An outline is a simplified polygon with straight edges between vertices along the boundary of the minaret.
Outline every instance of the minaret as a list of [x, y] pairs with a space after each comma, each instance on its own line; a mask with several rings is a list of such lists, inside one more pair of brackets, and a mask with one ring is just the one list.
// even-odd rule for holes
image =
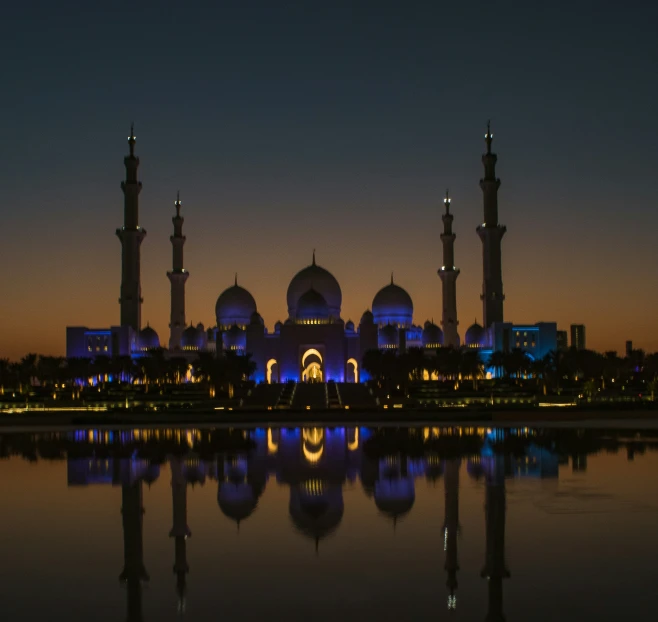
[[146, 234], [145, 230], [139, 226], [139, 194], [143, 185], [137, 179], [137, 171], [139, 164], [139, 158], [135, 156], [134, 151], [136, 138], [131, 124], [131, 133], [128, 139], [130, 154], [124, 158], [126, 170], [126, 180], [121, 183], [121, 187], [124, 193], [124, 226], [116, 231], [122, 245], [122, 273], [120, 305], [120, 326], [131, 326], [137, 333], [141, 328], [141, 309], [140, 246]]
[[181, 349], [181, 338], [186, 325], [185, 316], [185, 283], [190, 273], [183, 268], [183, 247], [186, 239], [182, 232], [184, 219], [180, 214], [181, 203], [179, 192], [175, 202], [176, 214], [172, 219], [174, 227], [174, 234], [169, 238], [172, 244], [173, 268], [167, 275], [171, 284], [171, 305], [169, 350], [177, 350]]
[[503, 303], [504, 299], [502, 279], [501, 252], [501, 241], [506, 231], [506, 227], [499, 224], [498, 219], [497, 191], [500, 185], [500, 179], [496, 179], [495, 168], [497, 157], [491, 150], [493, 135], [490, 130], [490, 125], [488, 122], [485, 137], [487, 151], [482, 157], [485, 173], [484, 178], [480, 180], [480, 186], [483, 192], [484, 214], [484, 222], [476, 228], [483, 245], [483, 287], [482, 294], [484, 327], [489, 328], [493, 322], [503, 322]]
[[119, 579], [126, 584], [128, 603], [128, 622], [139, 622], [143, 621], [142, 608], [142, 582], [150, 580], [143, 563], [143, 513], [142, 482], [139, 480], [133, 483], [123, 482], [122, 487], [122, 506], [124, 549], [124, 568]]
[[457, 332], [457, 325], [456, 280], [460, 272], [454, 265], [454, 243], [456, 236], [452, 230], [452, 224], [454, 217], [450, 212], [451, 201], [448, 190], [444, 199], [445, 211], [442, 217], [444, 229], [441, 239], [443, 246], [443, 264], [438, 273], [442, 282], [442, 288], [443, 308], [442, 323], [444, 339], [443, 346], [458, 348], [460, 344], [459, 336]]
[[169, 535], [175, 539], [175, 561], [173, 569], [177, 579], [176, 585], [178, 598], [178, 613], [185, 613], [186, 605], [186, 576], [189, 571], [186, 556], [186, 539], [192, 535], [187, 523], [187, 484], [183, 471], [183, 461], [179, 456], [171, 459], [170, 465], [172, 478], [173, 526]]
[[504, 475], [504, 457], [495, 455], [487, 460], [485, 467], [485, 511], [486, 533], [486, 550], [485, 565], [481, 573], [482, 577], [487, 579], [488, 585], [488, 610], [485, 622], [505, 622], [503, 610], [503, 579], [508, 578], [510, 574], [505, 561], [505, 530], [506, 508], [506, 495]]
[[455, 610], [457, 604], [455, 591], [458, 585], [457, 578], [457, 573], [459, 569], [457, 557], [457, 537], [459, 529], [459, 479], [460, 459], [447, 460], [444, 472], [445, 504], [444, 537], [444, 549], [446, 554], [444, 567], [448, 575], [446, 584], [449, 590], [448, 601], [448, 610]]

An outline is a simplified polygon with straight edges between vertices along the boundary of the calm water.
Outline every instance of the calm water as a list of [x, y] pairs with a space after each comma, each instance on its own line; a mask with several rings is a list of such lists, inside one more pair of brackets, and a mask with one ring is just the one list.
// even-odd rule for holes
[[3, 622], [30, 620], [117, 621], [222, 620], [504, 620], [512, 621], [658, 620], [658, 433], [626, 431], [444, 429], [293, 428], [289, 429], [88, 431], [0, 435], [0, 489], [2, 506], [0, 598]]

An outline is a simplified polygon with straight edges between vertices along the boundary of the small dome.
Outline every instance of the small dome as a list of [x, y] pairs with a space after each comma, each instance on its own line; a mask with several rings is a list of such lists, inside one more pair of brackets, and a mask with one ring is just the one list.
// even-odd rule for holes
[[443, 344], [443, 334], [441, 329], [437, 325], [432, 322], [425, 322], [424, 328], [422, 332], [422, 345], [425, 347], [430, 346], [434, 346]]
[[140, 331], [139, 338], [140, 349], [156, 349], [160, 347], [159, 337], [156, 331], [147, 324], [147, 327], [146, 327]]
[[398, 330], [394, 325], [388, 324], [379, 331], [379, 337], [378, 342], [380, 348], [397, 348], [399, 344], [399, 335]]
[[413, 308], [413, 304], [410, 296], [404, 289], [394, 284], [391, 278], [391, 283], [380, 290], [373, 299], [372, 308], [375, 323], [381, 326], [387, 324], [406, 326], [412, 325]]
[[235, 324], [223, 333], [223, 344], [225, 349], [232, 350], [244, 350], [246, 347], [246, 331]]
[[264, 325], [264, 321], [261, 315], [256, 311], [254, 311], [251, 316], [250, 320], [250, 324], [255, 325]]
[[319, 292], [311, 288], [300, 297], [297, 303], [297, 319], [329, 319], [329, 308], [325, 299]]
[[240, 286], [236, 284], [230, 287], [220, 294], [216, 303], [216, 317], [218, 326], [228, 326], [233, 324], [244, 325], [249, 324], [252, 314], [257, 311], [256, 303], [252, 295], [245, 289]]
[[329, 316], [336, 318], [340, 317], [342, 294], [338, 282], [332, 274], [322, 267], [316, 265], [314, 256], [313, 263], [296, 274], [290, 282], [287, 292], [287, 299], [289, 318], [298, 318], [298, 307], [301, 297], [312, 288], [323, 297], [328, 308]]
[[351, 333], [353, 333], [355, 329], [354, 323], [350, 320], [348, 320], [348, 321], [345, 325], [345, 331]]
[[468, 346], [479, 346], [483, 345], [485, 333], [484, 328], [476, 322], [467, 329], [465, 336], [465, 344]]
[[282, 321], [277, 321], [274, 326], [274, 329], [275, 333], [280, 333], [281, 329], [281, 327], [284, 325], [280, 322]]
[[205, 330], [198, 331], [198, 328], [191, 324], [191, 325], [184, 330], [181, 339], [181, 344], [183, 348], [202, 349], [205, 335]]
[[374, 321], [374, 317], [371, 311], [370, 310], [366, 310], [363, 314], [361, 318], [360, 323], [362, 325], [366, 324], [364, 325], [372, 324]]

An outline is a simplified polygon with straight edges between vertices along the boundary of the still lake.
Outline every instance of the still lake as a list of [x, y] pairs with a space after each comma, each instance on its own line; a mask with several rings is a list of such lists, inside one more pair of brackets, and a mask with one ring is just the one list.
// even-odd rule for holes
[[56, 432], [0, 433], [1, 570], [0, 595], [3, 622], [38, 620], [90, 621], [361, 620], [656, 621], [658, 613], [658, 430], [436, 428], [301, 427], [297, 428], [68, 430]]

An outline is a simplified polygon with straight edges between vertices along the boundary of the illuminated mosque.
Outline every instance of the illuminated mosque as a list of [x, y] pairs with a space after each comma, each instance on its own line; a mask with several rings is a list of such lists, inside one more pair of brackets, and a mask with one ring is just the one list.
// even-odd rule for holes
[[[201, 351], [220, 353], [227, 350], [250, 354], [257, 367], [253, 379], [257, 382], [313, 381], [358, 382], [368, 379], [360, 368], [365, 352], [375, 349], [402, 352], [409, 348], [422, 348], [430, 357], [441, 347], [465, 347], [477, 349], [485, 362], [492, 351], [519, 348], [538, 359], [557, 347], [557, 326], [553, 321], [519, 325], [504, 321], [501, 242], [507, 228], [498, 222], [498, 190], [500, 182], [495, 173], [497, 157], [491, 150], [493, 135], [488, 125], [485, 137], [486, 151], [482, 158], [485, 176], [480, 181], [484, 202], [484, 220], [476, 229], [483, 246], [483, 324], [474, 323], [465, 331], [463, 343], [458, 334], [456, 282], [459, 273], [454, 260], [453, 215], [450, 210], [451, 200], [447, 192], [444, 201], [442, 244], [443, 261], [438, 273], [442, 283], [442, 314], [441, 327], [428, 320], [422, 326], [414, 323], [412, 298], [393, 278], [374, 295], [371, 309], [364, 312], [358, 325], [341, 318], [342, 293], [339, 283], [329, 271], [316, 263], [314, 251], [311, 264], [301, 270], [292, 278], [287, 291], [288, 318], [275, 324], [273, 332], [268, 331], [252, 294], [238, 283], [237, 274], [233, 284], [219, 295], [215, 308], [216, 326], [206, 329], [202, 324], [186, 326], [185, 285], [190, 273], [184, 268], [183, 249], [185, 242], [180, 196], [176, 198], [172, 237], [173, 265], [167, 275], [171, 285], [170, 335], [167, 349], [170, 355], [194, 357]], [[124, 195], [124, 225], [116, 231], [122, 246], [122, 274], [120, 294], [120, 324], [106, 329], [67, 326], [67, 357], [83, 357], [127, 355], [138, 357], [162, 346], [157, 332], [151, 326], [141, 327], [140, 246], [147, 232], [139, 223], [139, 196], [142, 186], [138, 178], [139, 159], [135, 154], [136, 139], [131, 127], [129, 154], [125, 158], [126, 178], [121, 185]]]

